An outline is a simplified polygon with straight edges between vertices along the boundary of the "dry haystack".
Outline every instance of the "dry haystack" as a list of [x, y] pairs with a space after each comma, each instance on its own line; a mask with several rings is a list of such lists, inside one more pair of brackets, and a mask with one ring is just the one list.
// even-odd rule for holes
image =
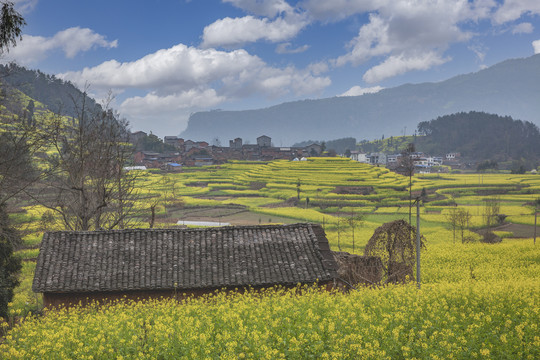
[[[382, 262], [383, 276], [386, 282], [404, 282], [415, 278], [413, 270], [416, 260], [416, 229], [403, 220], [397, 220], [392, 222], [386, 223], [377, 228], [365, 248], [364, 256], [378, 256]], [[421, 246], [425, 248], [422, 236], [421, 241]]]
[[333, 255], [338, 265], [338, 275], [341, 279], [354, 286], [359, 284], [364, 285], [372, 285], [380, 283], [382, 279], [382, 264], [380, 258], [373, 256], [362, 256], [351, 254], [344, 252], [333, 252]]

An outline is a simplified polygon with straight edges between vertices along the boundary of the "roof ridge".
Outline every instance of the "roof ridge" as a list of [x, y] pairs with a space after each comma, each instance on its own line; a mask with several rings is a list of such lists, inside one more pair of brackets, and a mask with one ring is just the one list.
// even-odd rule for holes
[[85, 234], [94, 234], [117, 233], [142, 232], [154, 232], [177, 231], [181, 232], [190, 231], [214, 231], [218, 230], [243, 229], [258, 229], [279, 228], [288, 227], [293, 228], [311, 226], [321, 226], [318, 224], [306, 222], [306, 223], [283, 224], [251, 225], [232, 225], [212, 227], [186, 228], [171, 227], [165, 228], [136, 228], [114, 229], [83, 230], [68, 230], [48, 231], [43, 234], [64, 234], [68, 233]]

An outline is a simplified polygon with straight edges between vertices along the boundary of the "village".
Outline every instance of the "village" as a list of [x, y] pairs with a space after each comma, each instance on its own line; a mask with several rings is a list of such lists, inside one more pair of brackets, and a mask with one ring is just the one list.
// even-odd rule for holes
[[[358, 162], [385, 167], [391, 170], [399, 170], [401, 153], [395, 154], [386, 154], [381, 152], [367, 153], [362, 153], [356, 150], [349, 151], [345, 154], [337, 154], [331, 149], [326, 152], [323, 144], [313, 143], [303, 147], [274, 147], [270, 136], [262, 135], [256, 138], [256, 144], [244, 143], [242, 138], [229, 139], [229, 146], [210, 145], [207, 141], [186, 140], [175, 136], [165, 136], [163, 142], [177, 151], [160, 152], [141, 150], [136, 151], [133, 157], [134, 169], [143, 169], [158, 168], [168, 172], [177, 172], [182, 171], [182, 167], [192, 167], [222, 164], [230, 160], [265, 161], [281, 160], [300, 161], [306, 161], [308, 157], [329, 156], [346, 156]], [[448, 167], [457, 168], [464, 166], [460, 160], [460, 154], [455, 152], [449, 153], [442, 156], [431, 156], [422, 152], [413, 152], [411, 156], [417, 173], [446, 172]], [[142, 131], [138, 131], [130, 134], [130, 141], [136, 149], [140, 141], [148, 135]]]

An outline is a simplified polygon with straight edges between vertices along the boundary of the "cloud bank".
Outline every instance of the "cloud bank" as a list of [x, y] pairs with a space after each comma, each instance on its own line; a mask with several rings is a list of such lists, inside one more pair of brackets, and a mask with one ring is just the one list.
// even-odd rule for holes
[[45, 59], [52, 51], [59, 50], [63, 51], [67, 58], [73, 58], [78, 54], [98, 47], [109, 48], [115, 48], [119, 45], [117, 40], [111, 41], [107, 41], [105, 36], [96, 33], [92, 30], [87, 28], [73, 27], [58, 32], [52, 37], [44, 37], [40, 36], [24, 35], [22, 39], [16, 46], [11, 48], [8, 54], [1, 60], [8, 61], [15, 60], [24, 65], [36, 63], [41, 60]]
[[[275, 98], [291, 94], [295, 96], [317, 93], [332, 83], [329, 78], [315, 73], [310, 69], [298, 69], [292, 66], [280, 68], [271, 66], [258, 57], [250, 54], [244, 50], [222, 51], [214, 49], [201, 49], [179, 44], [167, 49], [163, 49], [135, 61], [122, 63], [115, 60], [111, 60], [94, 67], [57, 75], [63, 79], [68, 80], [80, 86], [88, 82], [99, 91], [110, 89], [139, 89], [148, 91], [148, 95], [128, 98], [120, 106], [121, 112], [135, 118], [140, 118], [150, 114], [160, 112], [173, 113], [178, 110], [194, 111], [215, 106], [223, 102], [250, 97], [257, 94], [271, 98]], [[184, 126], [187, 119], [183, 118]]]

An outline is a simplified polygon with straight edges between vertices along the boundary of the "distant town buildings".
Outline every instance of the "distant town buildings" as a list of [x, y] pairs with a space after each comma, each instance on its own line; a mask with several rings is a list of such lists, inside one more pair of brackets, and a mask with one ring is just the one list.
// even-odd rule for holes
[[[306, 147], [272, 147], [271, 137], [262, 134], [256, 140], [256, 144], [244, 144], [242, 138], [238, 137], [229, 141], [229, 147], [210, 145], [204, 141], [185, 140], [176, 136], [165, 136], [163, 142], [175, 148], [176, 151], [161, 153], [153, 151], [137, 151], [134, 155], [134, 165], [150, 168], [160, 168], [166, 171], [181, 171], [183, 166], [198, 166], [220, 164], [230, 160], [269, 161], [279, 159], [292, 160], [296, 159], [300, 160], [312, 156], [321, 156], [322, 146], [318, 144], [311, 144]], [[147, 135], [143, 132], [137, 132], [132, 134], [131, 138], [140, 141]]]
[[[179, 172], [186, 166], [190, 167], [219, 164], [232, 160], [263, 161], [270, 161], [280, 159], [295, 161], [305, 161], [308, 157], [321, 156], [324, 149], [323, 145], [316, 143], [312, 143], [304, 147], [273, 147], [271, 137], [262, 134], [256, 140], [256, 144], [245, 144], [241, 137], [229, 140], [229, 147], [212, 145], [204, 141], [185, 140], [176, 136], [165, 136], [163, 142], [176, 150], [162, 153], [153, 151], [137, 151], [134, 155], [134, 167], [143, 166], [147, 168], [160, 168], [169, 172]], [[443, 156], [430, 156], [421, 152], [416, 152], [411, 154], [415, 170], [420, 173], [431, 172], [434, 167], [439, 171], [445, 171], [440, 166], [447, 165], [455, 167], [460, 166], [460, 154], [455, 152], [448, 153]], [[381, 152], [365, 153], [353, 150], [349, 156], [352, 160], [376, 166], [384, 166], [392, 170], [399, 170], [401, 154], [386, 154]], [[142, 131], [130, 134], [130, 141], [135, 144], [142, 141], [148, 135]]]
[[263, 147], [271, 147], [271, 138], [265, 135], [263, 135], [257, 138], [257, 145], [262, 148]]

